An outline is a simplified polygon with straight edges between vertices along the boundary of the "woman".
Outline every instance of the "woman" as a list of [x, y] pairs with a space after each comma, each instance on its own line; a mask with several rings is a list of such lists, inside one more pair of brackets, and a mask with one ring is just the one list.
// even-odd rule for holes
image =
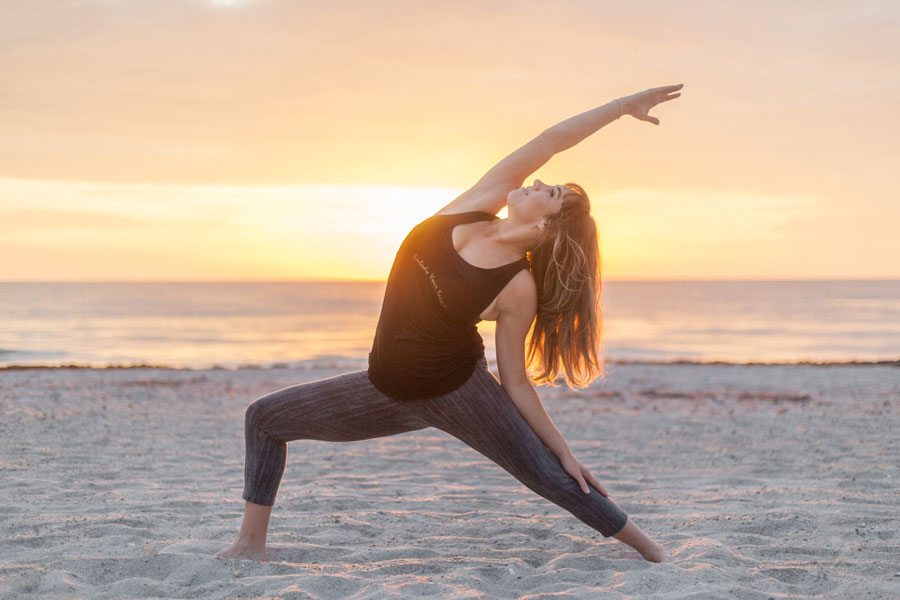
[[[247, 408], [245, 422], [245, 512], [237, 539], [217, 556], [265, 560], [267, 524], [285, 466], [287, 442], [300, 439], [355, 441], [434, 427], [453, 435], [498, 464], [530, 489], [560, 506], [607, 537], [615, 537], [636, 549], [647, 561], [660, 562], [667, 558], [664, 548], [647, 537], [609, 498], [604, 487], [575, 456], [545, 411], [527, 372], [525, 341], [533, 326], [527, 353], [530, 366], [537, 367], [536, 382], [553, 382], [561, 372], [570, 385], [585, 385], [599, 375], [602, 367], [597, 355], [600, 321], [596, 306], [600, 289], [597, 231], [585, 191], [575, 184], [548, 185], [537, 179], [531, 187], [520, 187], [525, 179], [557, 153], [571, 147], [624, 114], [659, 125], [648, 109], [679, 96], [682, 84], [654, 88], [613, 101], [552, 126], [494, 166], [477, 184], [414, 228], [401, 245], [391, 270], [369, 362], [369, 369], [284, 388], [257, 399]], [[499, 380], [488, 370], [476, 322], [496, 319], [496, 345]], [[495, 215], [506, 204], [508, 218]]]

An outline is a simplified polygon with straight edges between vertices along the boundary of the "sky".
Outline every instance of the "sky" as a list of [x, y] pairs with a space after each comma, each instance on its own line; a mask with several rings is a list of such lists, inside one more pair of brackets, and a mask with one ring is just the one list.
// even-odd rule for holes
[[588, 190], [600, 232], [603, 278], [622, 280], [900, 278], [900, 35], [900, 5], [895, 1], [724, 1], [487, 0], [435, 3], [416, 1], [206, 0], [0, 0], [0, 281], [112, 281], [384, 279], [405, 232], [476, 182], [491, 166], [549, 126], [584, 111], [650, 87], [683, 83], [682, 96], [650, 110], [659, 126], [625, 116], [554, 158], [533, 176], [553, 184], [575, 181]]

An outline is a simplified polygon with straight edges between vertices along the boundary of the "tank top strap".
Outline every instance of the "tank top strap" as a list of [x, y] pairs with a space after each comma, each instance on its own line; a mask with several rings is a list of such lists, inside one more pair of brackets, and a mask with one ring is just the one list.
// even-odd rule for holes
[[529, 264], [527, 258], [523, 256], [517, 261], [491, 268], [480, 267], [473, 265], [461, 257], [453, 245], [452, 232], [457, 225], [480, 221], [494, 220], [500, 218], [495, 215], [480, 211], [470, 211], [470, 212], [447, 215], [434, 215], [438, 217], [455, 217], [445, 220], [442, 228], [441, 237], [451, 260], [470, 276], [474, 276], [486, 282], [502, 280], [504, 285], [514, 275], [524, 268], [528, 268]]

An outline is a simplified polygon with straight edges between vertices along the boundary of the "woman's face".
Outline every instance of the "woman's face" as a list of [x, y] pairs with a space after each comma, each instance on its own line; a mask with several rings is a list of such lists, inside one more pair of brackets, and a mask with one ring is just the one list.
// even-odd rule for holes
[[519, 221], [531, 223], [541, 222], [547, 217], [558, 213], [561, 208], [564, 190], [562, 185], [551, 186], [544, 183], [536, 178], [533, 185], [513, 190], [507, 196], [508, 213]]

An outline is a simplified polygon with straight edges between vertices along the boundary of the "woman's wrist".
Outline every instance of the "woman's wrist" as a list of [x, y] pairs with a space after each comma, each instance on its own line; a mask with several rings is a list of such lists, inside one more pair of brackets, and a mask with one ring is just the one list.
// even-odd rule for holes
[[565, 442], [562, 447], [553, 452], [561, 463], [562, 462], [569, 459], [574, 458], [574, 454], [568, 446]]
[[616, 98], [616, 102], [618, 105], [620, 111], [618, 119], [619, 118], [629, 113], [628, 97], [619, 97], [621, 98]]

